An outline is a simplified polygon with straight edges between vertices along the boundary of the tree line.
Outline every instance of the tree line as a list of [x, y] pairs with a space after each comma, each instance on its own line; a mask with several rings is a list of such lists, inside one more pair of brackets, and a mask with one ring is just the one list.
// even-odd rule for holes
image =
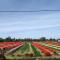
[[2, 42], [7, 41], [5, 42], [12, 41], [56, 41], [60, 40], [60, 39], [57, 39], [53, 38], [47, 39], [46, 37], [42, 37], [38, 39], [26, 38], [23, 39], [19, 38], [17, 39], [15, 38], [8, 37], [4, 39], [2, 38], [0, 38], [0, 42]]

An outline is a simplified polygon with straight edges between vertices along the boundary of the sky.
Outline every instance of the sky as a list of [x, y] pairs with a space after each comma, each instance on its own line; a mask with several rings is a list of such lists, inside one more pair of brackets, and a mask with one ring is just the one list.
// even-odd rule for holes
[[[42, 37], [51, 38], [60, 38], [60, 11], [43, 11], [39, 12], [0, 12], [0, 37], [7, 38], [5, 37], [11, 36], [13, 39], [13, 37], [20, 38], [38, 38]], [[60, 10], [60, 0], [0, 0], [0, 11], [32, 11], [47, 10]]]

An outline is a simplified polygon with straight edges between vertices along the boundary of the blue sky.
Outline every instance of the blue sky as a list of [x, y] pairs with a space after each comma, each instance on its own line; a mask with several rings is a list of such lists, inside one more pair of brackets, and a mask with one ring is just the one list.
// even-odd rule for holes
[[[45, 12], [42, 11], [40, 12], [12, 12], [14, 13], [10, 12], [0, 12], [0, 37], [3, 37], [4, 38], [9, 36], [19, 38], [38, 38], [42, 37], [53, 38], [60, 38], [60, 11], [43, 11]], [[60, 10], [60, 0], [0, 0], [0, 11], [30, 11], [45, 10]]]

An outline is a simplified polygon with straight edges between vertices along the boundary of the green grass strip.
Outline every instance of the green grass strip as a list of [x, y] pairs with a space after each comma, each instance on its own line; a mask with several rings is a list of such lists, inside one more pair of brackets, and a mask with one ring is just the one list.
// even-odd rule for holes
[[[20, 48], [18, 49], [21, 50], [22, 54], [23, 53], [27, 50], [29, 49], [29, 44], [26, 44], [24, 45]], [[18, 50], [17, 49], [17, 51], [18, 51]]]
[[42, 56], [40, 52], [40, 51], [37, 50], [37, 48], [31, 45], [31, 47], [33, 51], [34, 52], [36, 57], [41, 56]]

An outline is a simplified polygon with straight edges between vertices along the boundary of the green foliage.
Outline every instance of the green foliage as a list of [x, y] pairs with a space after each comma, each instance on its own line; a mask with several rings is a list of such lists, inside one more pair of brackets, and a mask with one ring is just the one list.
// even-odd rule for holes
[[45, 37], [41, 37], [40, 40], [41, 41], [46, 41], [46, 38]]
[[29, 46], [30, 45], [26, 44], [20, 49], [22, 52], [22, 53], [26, 51], [28, 48], [29, 50]]
[[43, 56], [41, 54], [37, 49], [36, 47], [35, 49], [35, 47], [31, 45], [32, 48], [35, 54], [35, 56], [38, 56], [36, 57], [41, 56]]
[[4, 39], [2, 38], [0, 38], [0, 42], [4, 42]]
[[54, 41], [58, 41], [60, 39], [49, 38], [51, 39], [46, 39], [46, 37], [42, 37], [39, 39], [35, 39], [27, 38], [23, 39], [17, 38], [19, 39], [13, 38], [12, 39], [9, 35], [9, 37], [5, 38], [6, 39], [0, 38], [0, 42], [2, 42], [7, 41], [5, 42], [10, 41], [47, 41], [45, 40]]
[[29, 49], [29, 44], [26, 44], [22, 46], [16, 51], [20, 51], [19, 50], [23, 53], [27, 50]]

